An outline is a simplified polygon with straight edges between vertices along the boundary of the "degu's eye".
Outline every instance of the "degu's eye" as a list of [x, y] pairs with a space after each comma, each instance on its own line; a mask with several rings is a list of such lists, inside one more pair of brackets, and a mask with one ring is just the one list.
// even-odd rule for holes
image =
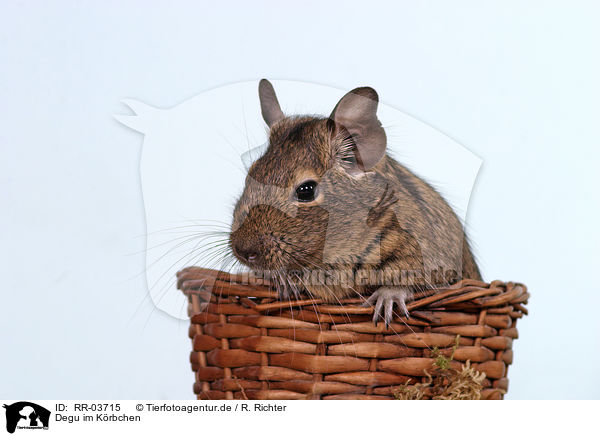
[[296, 197], [299, 202], [309, 202], [314, 201], [316, 193], [317, 182], [311, 180], [303, 183], [296, 188]]

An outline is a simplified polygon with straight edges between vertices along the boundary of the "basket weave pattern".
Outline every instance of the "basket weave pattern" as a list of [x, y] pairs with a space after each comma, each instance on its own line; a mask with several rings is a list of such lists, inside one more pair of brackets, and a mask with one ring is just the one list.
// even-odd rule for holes
[[431, 370], [433, 363], [432, 353], [434, 346], [449, 356], [458, 334], [460, 339], [451, 364], [460, 369], [462, 362], [470, 361], [473, 368], [486, 374], [481, 393], [482, 399], [501, 399], [508, 388], [507, 370], [513, 359], [512, 341], [517, 338], [516, 320], [528, 312], [525, 308], [529, 295], [524, 284], [496, 281], [489, 284], [472, 280], [464, 280], [448, 288], [427, 294], [409, 303], [410, 319], [396, 317], [387, 331], [383, 323], [375, 326], [371, 320], [373, 308], [361, 306], [361, 299], [342, 300], [341, 305], [333, 305], [314, 299], [279, 301], [276, 292], [266, 283], [239, 275], [193, 267], [178, 272], [178, 286], [189, 298], [188, 312], [191, 320], [189, 335], [192, 340], [191, 366], [196, 376], [194, 391], [198, 399], [248, 399], [252, 400], [309, 399], [393, 399], [398, 385], [427, 381], [425, 371]]

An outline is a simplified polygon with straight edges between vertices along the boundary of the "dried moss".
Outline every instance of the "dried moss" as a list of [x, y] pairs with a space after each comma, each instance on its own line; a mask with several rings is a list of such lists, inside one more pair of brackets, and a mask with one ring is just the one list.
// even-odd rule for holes
[[423, 383], [410, 384], [409, 380], [403, 385], [399, 386], [394, 392], [394, 398], [401, 400], [420, 400], [425, 397], [437, 400], [477, 400], [481, 399], [482, 383], [486, 376], [483, 372], [479, 372], [472, 368], [469, 361], [462, 365], [461, 370], [454, 369], [451, 365], [456, 349], [458, 348], [460, 336], [457, 335], [450, 357], [444, 356], [437, 346], [432, 350], [432, 354], [435, 360], [433, 366], [431, 374], [425, 370], [424, 371], [427, 381]]

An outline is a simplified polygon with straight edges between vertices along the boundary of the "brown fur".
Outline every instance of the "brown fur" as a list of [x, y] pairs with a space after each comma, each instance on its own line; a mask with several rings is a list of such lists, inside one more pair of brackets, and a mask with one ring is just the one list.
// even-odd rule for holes
[[[357, 276], [367, 277], [371, 274], [404, 271], [415, 271], [414, 280], [402, 286], [415, 290], [446, 285], [463, 278], [482, 279], [459, 220], [448, 204], [434, 188], [386, 154], [371, 168], [361, 168], [360, 147], [354, 143], [346, 128], [330, 118], [308, 116], [285, 117], [275, 110], [271, 112], [268, 150], [250, 167], [244, 191], [235, 208], [230, 243], [236, 257], [254, 269], [275, 270], [282, 296], [288, 296], [287, 286], [305, 288], [313, 296], [332, 301], [346, 297], [371, 294], [379, 285], [368, 281], [364, 283], [308, 283], [289, 272], [302, 269], [350, 271]], [[294, 196], [297, 185], [308, 179], [317, 181], [319, 194], [315, 202], [307, 204], [297, 203]], [[256, 261], [250, 264], [239, 253], [249, 251], [257, 254]], [[354, 153], [357, 162], [346, 159], [349, 153]]]

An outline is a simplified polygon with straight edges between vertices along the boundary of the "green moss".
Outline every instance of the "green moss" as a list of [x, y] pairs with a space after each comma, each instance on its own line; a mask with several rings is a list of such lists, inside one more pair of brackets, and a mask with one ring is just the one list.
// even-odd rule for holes
[[462, 367], [460, 371], [452, 368], [450, 363], [453, 361], [454, 355], [459, 345], [460, 336], [457, 335], [455, 341], [450, 357], [444, 356], [437, 346], [432, 351], [432, 356], [434, 359], [432, 374], [424, 370], [424, 373], [427, 378], [427, 382], [423, 383], [410, 384], [410, 380], [404, 384], [399, 386], [393, 393], [395, 398], [401, 400], [420, 400], [424, 398], [428, 398], [442, 400], [477, 400], [481, 398], [482, 381], [485, 379], [485, 373], [480, 373], [469, 366], [471, 362], [467, 361]]
[[450, 369], [450, 362], [453, 360], [455, 352], [459, 345], [460, 335], [457, 335], [455, 339], [455, 343], [452, 350], [451, 356], [448, 358], [442, 354], [442, 353], [439, 349], [439, 347], [435, 346], [432, 351], [432, 355], [435, 359], [434, 366], [436, 366], [442, 370], [446, 370]]

